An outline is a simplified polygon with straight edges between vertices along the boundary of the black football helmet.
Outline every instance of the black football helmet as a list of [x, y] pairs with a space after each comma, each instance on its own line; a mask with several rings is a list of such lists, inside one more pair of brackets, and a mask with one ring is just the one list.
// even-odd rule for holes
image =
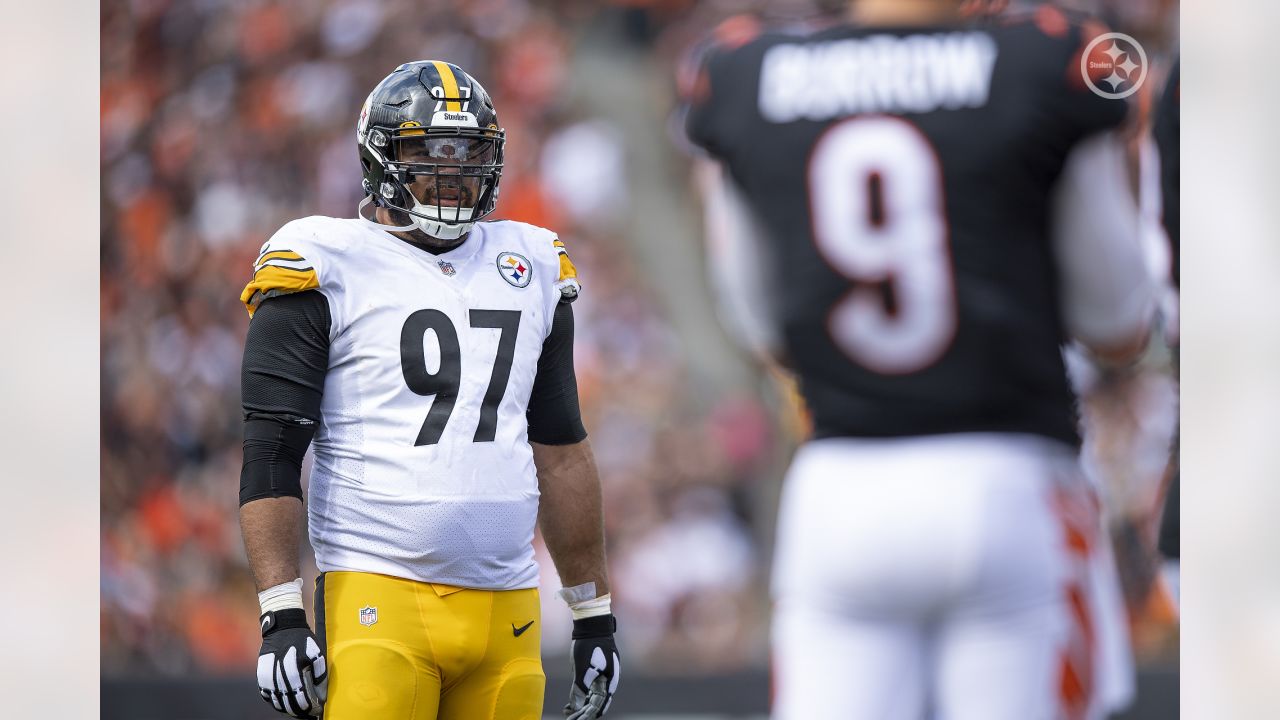
[[433, 237], [447, 240], [461, 237], [478, 221], [494, 211], [503, 164], [505, 132], [499, 125], [491, 97], [475, 79], [457, 66], [443, 61], [418, 61], [403, 64], [379, 83], [365, 101], [357, 126], [358, 151], [363, 169], [363, 189], [377, 205], [408, 213], [414, 226]]

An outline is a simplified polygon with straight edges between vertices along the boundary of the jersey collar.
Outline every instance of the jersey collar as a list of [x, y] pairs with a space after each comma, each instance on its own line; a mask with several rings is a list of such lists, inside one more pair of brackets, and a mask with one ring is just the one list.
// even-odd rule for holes
[[468, 261], [478, 253], [483, 243], [483, 223], [477, 222], [461, 244], [443, 253], [435, 254], [402, 239], [385, 230], [381, 229], [374, 225], [366, 223], [367, 228], [396, 246], [402, 248], [402, 252], [420, 260], [434, 264], [446, 262], [456, 265], [462, 264]]

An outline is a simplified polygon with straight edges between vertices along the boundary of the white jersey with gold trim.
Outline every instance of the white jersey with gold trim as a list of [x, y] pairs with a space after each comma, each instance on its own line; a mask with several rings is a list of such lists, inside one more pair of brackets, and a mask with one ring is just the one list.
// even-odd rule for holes
[[264, 245], [243, 298], [252, 313], [265, 297], [315, 288], [326, 296], [331, 314], [330, 353], [309, 489], [309, 533], [321, 571], [355, 570], [479, 589], [535, 588], [539, 575], [532, 548], [539, 493], [525, 417], [540, 354], [561, 295], [577, 292], [576, 273], [554, 232], [512, 221], [478, 222], [462, 246], [440, 255], [429, 254], [360, 219], [310, 217], [288, 223]]

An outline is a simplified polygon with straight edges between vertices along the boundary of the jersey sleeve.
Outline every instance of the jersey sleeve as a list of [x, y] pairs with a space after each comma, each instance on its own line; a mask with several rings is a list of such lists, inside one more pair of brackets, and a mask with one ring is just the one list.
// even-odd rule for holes
[[263, 300], [268, 298], [320, 288], [323, 258], [318, 246], [309, 235], [302, 221], [296, 221], [284, 226], [263, 245], [253, 264], [253, 276], [240, 295], [251, 318]]
[[1180, 287], [1180, 63], [1175, 63], [1156, 112], [1153, 134], [1159, 150], [1161, 195], [1162, 199], [1162, 220], [1171, 245], [1172, 257], [1172, 277], [1175, 287]]
[[1010, 69], [1009, 81], [1018, 78], [1015, 84], [1019, 103], [1032, 96], [1039, 98], [1042, 117], [1040, 131], [1062, 154], [1086, 136], [1119, 127], [1128, 115], [1127, 100], [1103, 97], [1090, 86], [1106, 88], [1103, 77], [1107, 73], [1096, 67], [1090, 70], [1087, 51], [1100, 54], [1107, 48], [1105, 40], [1097, 44], [1093, 41], [1109, 31], [1105, 25], [1080, 13], [1067, 11], [1049, 3], [1036, 7], [1023, 7], [1003, 14], [997, 24], [998, 32], [1005, 40], [1000, 52], [1009, 54], [1003, 64]]
[[682, 103], [685, 136], [693, 146], [715, 155], [715, 104], [712, 93], [710, 63], [714, 50], [705, 41], [690, 51], [679, 68], [677, 82]]
[[576, 267], [570, 258], [563, 242], [556, 236], [552, 242], [557, 254], [558, 276], [554, 286], [560, 292], [559, 303], [572, 303], [579, 296], [581, 288]]
[[323, 389], [328, 365], [330, 320], [327, 299], [317, 291], [288, 294], [263, 303], [251, 321], [246, 339], [241, 370], [241, 395], [244, 420], [244, 437], [240, 492], [240, 505], [265, 497], [302, 496], [300, 477], [302, 461], [320, 420]]
[[321, 401], [329, 359], [331, 317], [327, 299], [319, 292], [290, 293], [263, 303], [251, 321], [246, 338], [241, 369], [241, 393], [243, 414], [247, 418], [256, 415], [280, 415], [319, 421]]
[[555, 308], [552, 330], [544, 342], [539, 359], [533, 388], [527, 408], [528, 437], [531, 442], [550, 445], [562, 445], [580, 442], [588, 436], [582, 422], [573, 359], [574, 319], [571, 305], [562, 303]]
[[[1123, 99], [1109, 98], [1098, 94], [1090, 85], [1102, 87], [1106, 72], [1090, 68], [1089, 58], [1106, 43], [1094, 43], [1096, 39], [1108, 32], [1107, 27], [1096, 20], [1084, 19], [1070, 23], [1061, 46], [1065, 59], [1062, 77], [1058, 79], [1060, 90], [1056, 98], [1058, 111], [1065, 120], [1074, 140], [1119, 127], [1125, 122], [1129, 109], [1129, 103]], [[1086, 56], [1091, 47], [1095, 52]], [[1091, 76], [1086, 81], [1086, 72]]]
[[688, 52], [678, 71], [677, 83], [684, 111], [684, 127], [686, 136], [693, 145], [718, 158], [723, 158], [733, 126], [732, 119], [736, 113], [732, 99], [736, 82], [742, 78], [730, 71], [737, 58], [736, 50], [758, 37], [762, 29], [759, 21], [752, 16], [738, 15], [724, 21], [710, 34]]

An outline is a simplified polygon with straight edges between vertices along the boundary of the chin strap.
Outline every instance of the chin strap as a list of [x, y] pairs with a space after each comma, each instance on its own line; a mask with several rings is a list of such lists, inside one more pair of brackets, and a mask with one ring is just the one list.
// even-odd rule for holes
[[410, 232], [416, 229], [440, 240], [454, 240], [469, 232], [474, 222], [449, 223], [424, 217], [417, 212], [401, 208], [396, 208], [416, 219], [411, 224], [404, 226], [397, 226], [378, 223], [365, 215], [364, 209], [373, 203], [373, 197], [369, 195], [359, 202], [357, 209], [358, 217], [374, 227], [391, 232]]
[[372, 196], [366, 196], [358, 205], [357, 210], [357, 214], [360, 219], [369, 224], [380, 229], [392, 232], [408, 232], [417, 229], [417, 225], [412, 223], [405, 226], [399, 226], [383, 224], [371, 219], [365, 215], [364, 209], [374, 202]]

